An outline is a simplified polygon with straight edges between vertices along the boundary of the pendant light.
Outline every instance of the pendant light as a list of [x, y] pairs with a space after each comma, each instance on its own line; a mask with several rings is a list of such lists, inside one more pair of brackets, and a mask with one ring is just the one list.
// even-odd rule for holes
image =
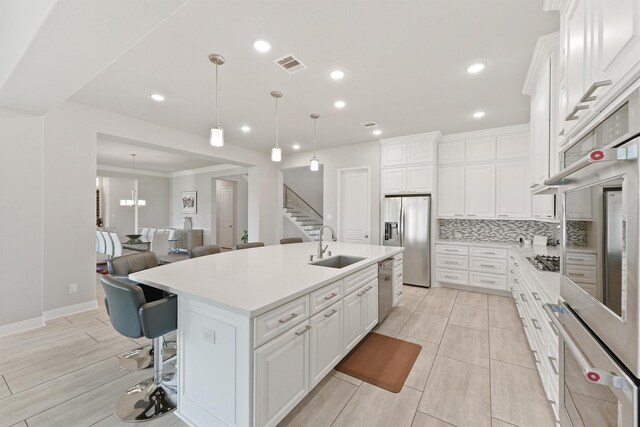
[[280, 162], [282, 159], [282, 151], [278, 144], [278, 99], [284, 96], [283, 95], [282, 92], [276, 91], [272, 91], [271, 95], [275, 100], [275, 144], [271, 150], [271, 160], [274, 162]]
[[138, 199], [137, 192], [137, 182], [135, 176], [135, 160], [136, 154], [131, 154], [132, 160], [132, 168], [133, 184], [131, 192], [131, 199], [120, 199], [120, 206], [129, 207], [143, 207], [147, 205], [145, 200]]
[[310, 170], [313, 171], [318, 171], [319, 169], [319, 161], [316, 156], [316, 146], [317, 142], [316, 135], [316, 128], [317, 120], [320, 116], [319, 115], [314, 113], [309, 116], [314, 120], [314, 141], [313, 139], [314, 146], [314, 151], [312, 159], [310, 161]]
[[209, 60], [216, 66], [215, 83], [215, 99], [216, 121], [215, 125], [211, 128], [210, 133], [210, 145], [214, 147], [220, 147], [224, 146], [224, 131], [220, 125], [218, 119], [218, 66], [224, 64], [225, 60], [221, 55], [217, 54], [209, 54]]

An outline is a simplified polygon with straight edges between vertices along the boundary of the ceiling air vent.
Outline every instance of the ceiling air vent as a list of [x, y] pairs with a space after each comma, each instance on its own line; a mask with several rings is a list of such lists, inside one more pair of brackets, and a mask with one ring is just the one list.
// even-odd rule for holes
[[368, 121], [370, 122], [366, 122], [362, 123], [362, 126], [366, 128], [376, 127], [377, 125], [378, 124], [372, 121]]
[[286, 71], [290, 74], [293, 74], [299, 71], [301, 71], [307, 68], [302, 62], [291, 54], [289, 54], [275, 60], [274, 61], [277, 65]]

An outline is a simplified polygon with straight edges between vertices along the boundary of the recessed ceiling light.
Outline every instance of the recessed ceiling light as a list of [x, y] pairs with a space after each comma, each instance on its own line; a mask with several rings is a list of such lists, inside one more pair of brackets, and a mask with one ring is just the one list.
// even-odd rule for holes
[[339, 80], [343, 78], [344, 76], [344, 72], [340, 70], [335, 70], [330, 73], [331, 78], [335, 80]]
[[250, 131], [252, 129], [249, 126], [245, 125], [241, 127], [241, 130], [246, 133]]
[[486, 62], [482, 61], [480, 62], [479, 62], [468, 65], [466, 69], [468, 73], [474, 74], [477, 73], [481, 72], [486, 66]]
[[381, 130], [377, 129], [372, 132], [374, 136], [375, 134], [376, 136], [381, 134], [382, 132]]
[[485, 116], [485, 112], [483, 111], [477, 111], [479, 112], [475, 112], [473, 115], [474, 118], [481, 118]]
[[300, 149], [300, 145], [299, 144], [295, 144], [291, 147], [295, 150], [299, 150]]
[[339, 100], [340, 101], [336, 101], [334, 104], [335, 107], [340, 109], [345, 107], [346, 106], [346, 102]]
[[257, 38], [253, 40], [253, 45], [256, 50], [262, 53], [265, 53], [271, 50], [271, 43], [267, 40], [263, 38]]
[[165, 100], [165, 98], [163, 95], [156, 93], [150, 95], [152, 99], [158, 102], [161, 102]]

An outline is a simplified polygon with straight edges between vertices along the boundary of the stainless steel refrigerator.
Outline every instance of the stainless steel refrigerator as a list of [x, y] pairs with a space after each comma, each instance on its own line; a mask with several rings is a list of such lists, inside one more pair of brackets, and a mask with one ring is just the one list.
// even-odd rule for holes
[[431, 197], [427, 195], [409, 195], [407, 196], [386, 196], [384, 200], [384, 212], [383, 216], [384, 226], [384, 238], [383, 245], [388, 246], [401, 246], [405, 248], [403, 266], [403, 282], [407, 284], [427, 287], [431, 286], [430, 253], [430, 246], [431, 234], [430, 230], [431, 216]]

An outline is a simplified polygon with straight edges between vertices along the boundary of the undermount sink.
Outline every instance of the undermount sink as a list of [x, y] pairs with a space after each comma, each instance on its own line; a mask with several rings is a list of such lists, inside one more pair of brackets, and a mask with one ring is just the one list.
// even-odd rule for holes
[[342, 255], [335, 256], [323, 259], [310, 263], [310, 265], [313, 265], [340, 269], [348, 266], [363, 260], [367, 258], [361, 257]]

